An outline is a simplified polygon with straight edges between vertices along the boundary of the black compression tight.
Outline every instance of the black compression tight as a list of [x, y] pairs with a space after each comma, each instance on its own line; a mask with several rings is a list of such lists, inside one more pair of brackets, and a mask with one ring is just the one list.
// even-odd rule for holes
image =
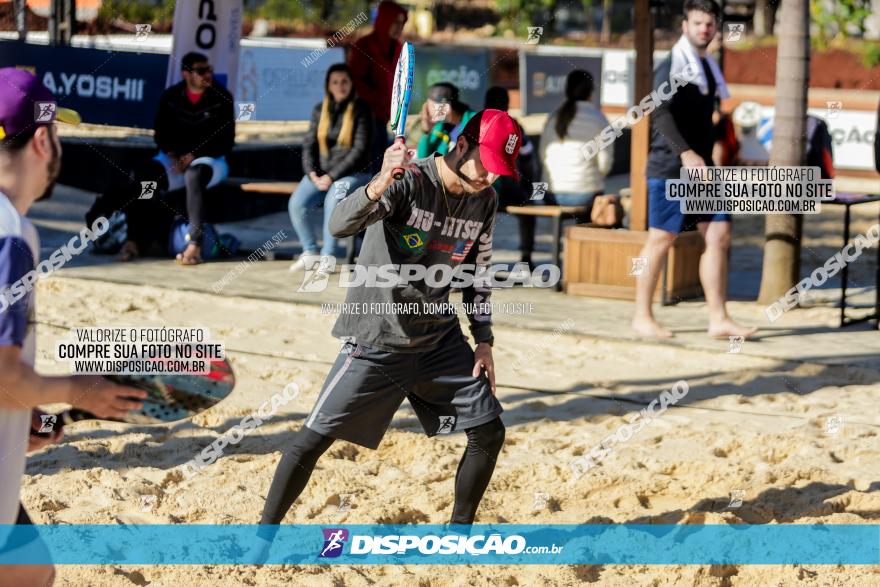
[[283, 455], [277, 467], [266, 501], [260, 523], [266, 525], [275, 525], [279, 524], [293, 503], [304, 489], [318, 460], [334, 442], [333, 438], [322, 435], [304, 426], [298, 432], [290, 451]]
[[536, 227], [536, 217], [532, 216], [517, 216], [520, 241], [520, 248], [522, 261], [530, 262], [534, 247]]
[[455, 481], [455, 502], [450, 524], [472, 524], [479, 504], [493, 474], [497, 458], [504, 442], [505, 428], [499, 417], [489, 422], [466, 430], [468, 442], [457, 470]]
[[[450, 524], [472, 524], [479, 504], [492, 476], [497, 458], [504, 441], [505, 429], [499, 417], [487, 423], [467, 430], [468, 443], [457, 470], [455, 482], [455, 504]], [[267, 496], [260, 524], [275, 525], [279, 524], [293, 503], [304, 490], [318, 460], [335, 440], [304, 427], [298, 433], [290, 450], [280, 460]], [[266, 537], [270, 537], [273, 532], [269, 531]]]

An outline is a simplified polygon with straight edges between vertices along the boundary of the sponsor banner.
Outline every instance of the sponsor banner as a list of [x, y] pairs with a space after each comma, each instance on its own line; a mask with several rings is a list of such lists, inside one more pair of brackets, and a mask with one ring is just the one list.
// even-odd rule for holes
[[635, 56], [632, 50], [619, 50], [609, 49], [604, 52], [602, 67], [601, 94], [601, 104], [607, 106], [611, 105], [628, 107], [634, 104], [633, 95], [634, 81], [633, 77]]
[[809, 109], [808, 113], [824, 119], [829, 129], [833, 142], [833, 161], [836, 169], [853, 169], [874, 170], [874, 156], [873, 145], [877, 122], [877, 116], [876, 112], [845, 110], [830, 113], [827, 109]]
[[328, 48], [308, 67], [302, 66], [302, 60], [316, 52], [314, 48], [241, 47], [237, 90], [233, 92], [237, 101], [255, 104], [250, 120], [309, 120], [314, 106], [323, 100], [326, 72], [331, 65], [345, 61], [343, 48]]
[[446, 82], [454, 84], [460, 90], [460, 99], [476, 111], [482, 110], [486, 91], [489, 86], [489, 50], [482, 48], [455, 47], [455, 51], [450, 51], [448, 47], [422, 46], [416, 45], [414, 49], [415, 69], [410, 112], [419, 112], [427, 96], [428, 88], [435, 83]]
[[[139, 53], [127, 50], [104, 50], [85, 48], [57, 47], [0, 40], [0, 67], [15, 66], [33, 71], [57, 97], [59, 105], [74, 109], [82, 115], [84, 122], [143, 128], [152, 128], [159, 99], [164, 90], [169, 60], [168, 55], [156, 53]], [[242, 47], [235, 102], [255, 104], [250, 120], [308, 120], [315, 105], [323, 99], [323, 88], [326, 71], [332, 64], [344, 61], [343, 48], [331, 48], [307, 69], [300, 62], [315, 50], [310, 47]]]
[[[0, 538], [15, 555], [0, 553], [0, 564], [100, 564], [104, 565], [185, 564], [403, 564], [850, 564], [880, 564], [880, 524], [668, 525], [521, 525], [509, 524], [464, 526], [428, 525], [287, 525], [262, 527], [254, 525], [66, 525], [0, 526]], [[271, 544], [255, 562], [252, 546]], [[275, 538], [271, 543], [257, 537], [257, 529]], [[36, 531], [48, 549], [32, 537]]]
[[82, 48], [56, 47], [11, 41], [0, 41], [0, 67], [12, 66], [30, 70], [55, 94], [59, 106], [74, 109], [80, 113], [84, 122], [144, 128], [152, 128], [157, 105], [164, 88], [164, 78], [168, 60], [168, 55]]
[[[602, 69], [601, 102], [603, 106], [630, 106], [638, 102], [641, 98], [634, 98], [634, 91], [635, 51], [624, 49], [598, 49], [603, 59]], [[664, 50], [658, 50], [653, 53], [653, 63], [655, 68], [667, 57], [669, 52]]]
[[[520, 89], [526, 101], [533, 96], [527, 95], [529, 79], [523, 73], [527, 56], [553, 57], [557, 66], [554, 71], [546, 73], [557, 77], [549, 80], [549, 87], [555, 91], [558, 87], [560, 93], [556, 93], [557, 105], [564, 99], [564, 77], [570, 71], [577, 68], [585, 69], [593, 74], [596, 85], [593, 102], [599, 105], [628, 107], [639, 102], [634, 97], [634, 87], [635, 51], [631, 49], [613, 49], [582, 47], [539, 47], [534, 51], [520, 51]], [[653, 61], [655, 68], [670, 52], [663, 50], [656, 50], [653, 55]], [[548, 111], [533, 103], [529, 108], [529, 113], [551, 112], [555, 107]], [[594, 61], [589, 61], [592, 65], [584, 67], [582, 59], [601, 61], [601, 68], [597, 67]], [[567, 65], [559, 66], [559, 60], [568, 60]], [[544, 80], [544, 86], [548, 87], [548, 81]]]
[[[810, 108], [807, 113], [825, 121], [833, 141], [833, 161], [835, 169], [874, 170], [874, 158], [873, 143], [876, 130], [877, 118], [876, 112], [821, 108]], [[761, 144], [766, 150], [768, 157], [772, 144], [775, 107], [761, 107], [761, 121], [758, 127], [757, 136]]]
[[595, 85], [591, 101], [598, 107], [602, 93], [602, 56], [590, 56], [566, 54], [558, 55], [541, 54], [532, 52], [520, 51], [520, 75], [521, 107], [524, 116], [539, 113], [551, 113], [561, 105], [565, 98], [565, 84], [567, 75], [573, 70], [580, 69], [587, 71], [593, 76]]
[[196, 51], [207, 55], [214, 68], [214, 79], [233, 93], [237, 83], [239, 49], [242, 25], [242, 0], [197, 0], [199, 1], [177, 2], [175, 7], [172, 50], [167, 72], [166, 87], [173, 85], [181, 80], [181, 60], [187, 52]]

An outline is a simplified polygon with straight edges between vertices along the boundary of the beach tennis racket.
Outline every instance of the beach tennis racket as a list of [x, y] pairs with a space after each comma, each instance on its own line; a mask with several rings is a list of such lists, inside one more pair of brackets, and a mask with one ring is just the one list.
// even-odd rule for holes
[[[414, 49], [411, 43], [405, 42], [403, 46], [397, 63], [392, 90], [391, 109], [390, 113], [391, 129], [395, 136], [395, 142], [404, 143], [406, 131], [406, 120], [412, 93], [414, 70]], [[395, 180], [399, 180], [404, 177], [405, 169], [398, 167], [393, 170], [392, 174]]]
[[[140, 389], [148, 393], [148, 397], [142, 400], [142, 409], [135, 411], [129, 411], [127, 416], [121, 420], [111, 420], [133, 424], [166, 424], [188, 419], [209, 409], [230, 395], [235, 385], [235, 376], [231, 366], [226, 359], [217, 359], [210, 362], [210, 371], [206, 374], [153, 374], [131, 375], [107, 375], [106, 377], [115, 383]], [[106, 420], [86, 411], [75, 408], [55, 415], [57, 419], [53, 424], [49, 432], [33, 433], [38, 436], [47, 437], [64, 425], [84, 420]]]

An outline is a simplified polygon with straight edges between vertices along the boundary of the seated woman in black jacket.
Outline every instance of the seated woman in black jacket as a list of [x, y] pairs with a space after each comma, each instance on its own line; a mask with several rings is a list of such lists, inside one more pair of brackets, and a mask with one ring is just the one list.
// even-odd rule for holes
[[[325, 84], [325, 97], [314, 109], [308, 134], [303, 147], [303, 161], [304, 177], [290, 199], [289, 210], [292, 223], [303, 248], [301, 256], [289, 269], [294, 271], [322, 266], [332, 267], [335, 263], [336, 241], [329, 231], [328, 224], [333, 209], [340, 200], [369, 181], [372, 116], [368, 105], [355, 95], [351, 72], [346, 64], [335, 64], [328, 69]], [[323, 200], [323, 242], [320, 252], [308, 215]]]

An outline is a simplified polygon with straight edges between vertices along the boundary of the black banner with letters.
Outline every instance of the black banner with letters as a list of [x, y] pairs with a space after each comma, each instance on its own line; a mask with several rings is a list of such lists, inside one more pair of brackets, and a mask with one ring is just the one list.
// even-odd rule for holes
[[567, 75], [573, 70], [582, 69], [591, 74], [594, 81], [594, 88], [591, 100], [596, 106], [600, 106], [602, 76], [602, 56], [560, 55], [539, 54], [523, 51], [520, 54], [520, 77], [521, 107], [524, 115], [539, 113], [550, 113], [556, 110], [565, 99], [565, 83]]
[[159, 99], [165, 88], [168, 55], [72, 47], [53, 47], [15, 41], [0, 40], [0, 67], [12, 66], [33, 71], [55, 95], [59, 106], [73, 109], [81, 114], [83, 122], [145, 128], [152, 128]]

